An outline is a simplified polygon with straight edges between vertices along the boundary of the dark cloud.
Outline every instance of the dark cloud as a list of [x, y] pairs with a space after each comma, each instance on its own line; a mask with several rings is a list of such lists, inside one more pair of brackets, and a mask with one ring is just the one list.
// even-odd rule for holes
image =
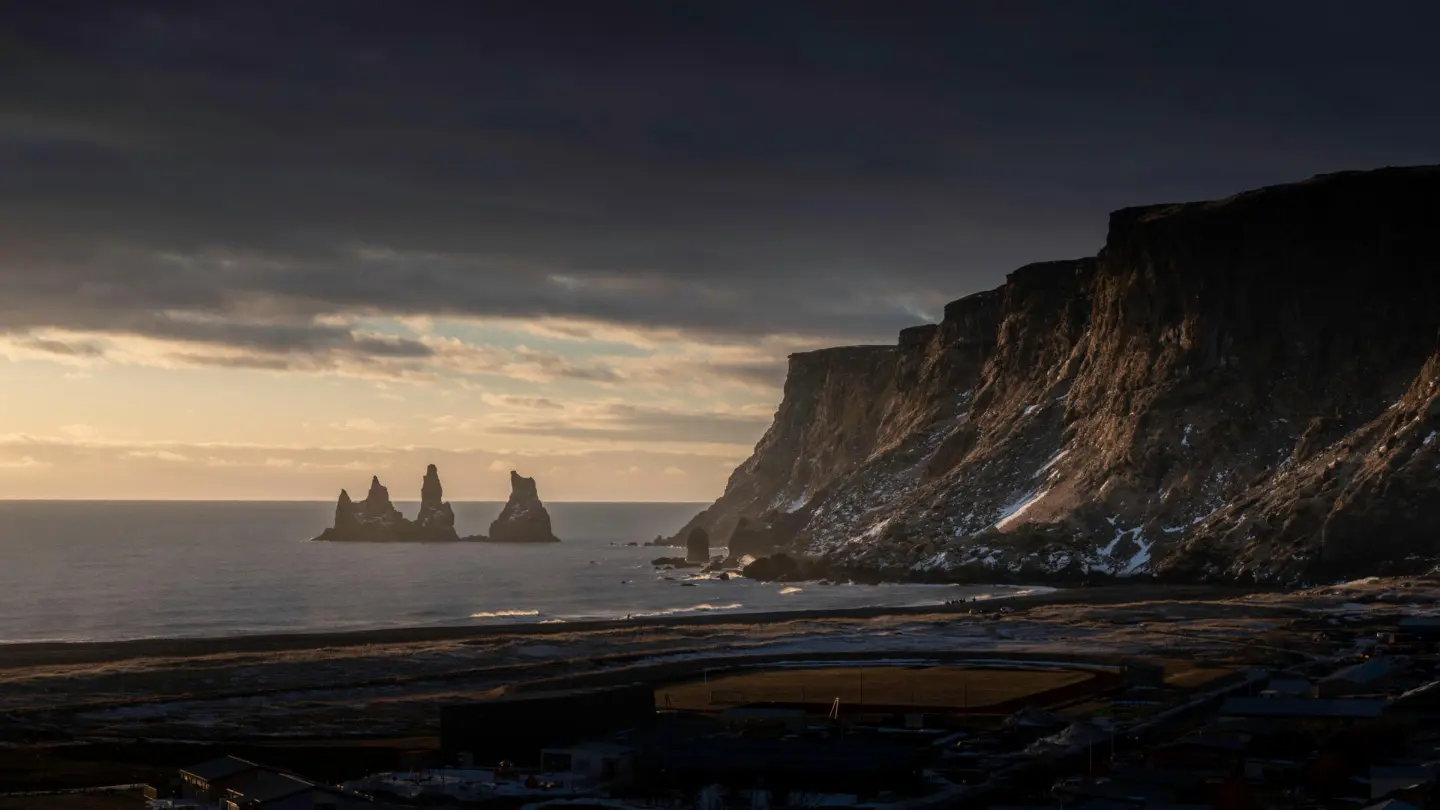
[[676, 411], [653, 407], [614, 404], [607, 406], [581, 420], [569, 419], [537, 420], [514, 424], [488, 427], [488, 431], [499, 434], [547, 436], [576, 439], [598, 439], [616, 441], [648, 443], [703, 443], [753, 445], [772, 421], [769, 416], [705, 412], [699, 413]]
[[52, 355], [77, 358], [94, 358], [104, 356], [105, 351], [103, 347], [95, 343], [83, 341], [77, 342], [71, 342], [49, 339], [32, 338], [16, 341], [16, 345], [21, 348]]
[[514, 350], [519, 362], [535, 365], [544, 376], [595, 382], [618, 382], [623, 378], [612, 369], [595, 365], [583, 365], [553, 353], [536, 351], [522, 346]]
[[788, 368], [784, 360], [775, 362], [719, 363], [706, 365], [705, 370], [719, 378], [731, 380], [750, 386], [764, 388], [779, 388], [784, 382]]
[[0, 64], [0, 332], [50, 327], [129, 333], [243, 348], [270, 358], [292, 352], [421, 360], [432, 350], [421, 342], [361, 337], [314, 319], [333, 313], [567, 316], [736, 336], [789, 332], [878, 341], [1027, 262], [1098, 249], [1107, 210], [1130, 204], [1212, 196], [1329, 170], [1440, 159], [1440, 108], [1427, 104], [1440, 60], [1429, 39], [1440, 17], [1433, 4], [1056, 2], [868, 4], [432, 3], [415, 6], [359, 1], [294, 4], [30, 3], [11, 13]]
[[557, 401], [543, 397], [508, 395], [486, 395], [486, 401], [495, 404], [513, 407], [542, 410], [562, 410], [566, 407]]

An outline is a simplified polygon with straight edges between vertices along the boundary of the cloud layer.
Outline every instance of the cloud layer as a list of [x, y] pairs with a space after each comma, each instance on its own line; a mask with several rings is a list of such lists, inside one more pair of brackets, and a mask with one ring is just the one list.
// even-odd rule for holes
[[[451, 500], [503, 500], [509, 495], [509, 469], [538, 477], [545, 497], [554, 500], [709, 500], [723, 485], [729, 469], [744, 458], [732, 449], [715, 454], [645, 450], [601, 450], [496, 454], [489, 450], [452, 445], [399, 447], [370, 444], [307, 446], [216, 444], [143, 444], [10, 435], [0, 437], [0, 487], [12, 498], [148, 499], [161, 490], [174, 499], [223, 499], [317, 500], [334, 498], [342, 486], [363, 493], [371, 475], [379, 475], [399, 501], [416, 500], [426, 464], [437, 463]], [[645, 481], [664, 481], [664, 486], [646, 486]], [[127, 475], [115, 476], [116, 469], [127, 469]]]
[[[1437, 63], [1422, 35], [1438, 12], [1416, 3], [1361, 10], [1323, 4], [1126, 4], [1103, 10], [1067, 3], [984, 4], [876, 17], [865, 6], [837, 3], [824, 12], [741, 3], [691, 17], [560, 4], [542, 15], [519, 4], [479, 9], [320, 2], [278, 16], [238, 5], [94, 4], [82, 15], [66, 4], [31, 4], [19, 14], [0, 88], [0, 220], [6, 253], [0, 263], [0, 330], [23, 334], [39, 328], [137, 336], [273, 355], [400, 360], [427, 356], [436, 346], [364, 334], [322, 318], [361, 313], [465, 317], [570, 318], [729, 336], [786, 333], [877, 340], [1026, 261], [1095, 250], [1109, 207], [1224, 192], [1340, 167], [1434, 158], [1438, 113], [1418, 104]], [[93, 344], [30, 341], [33, 348], [61, 355], [95, 353]], [[194, 361], [245, 366], [227, 354], [196, 350]]]
[[[432, 3], [326, 0], [289, 5], [57, 2], [20, 4], [0, 35], [0, 395], [1, 431], [33, 437], [0, 448], [1, 496], [75, 491], [105, 496], [151, 481], [153, 493], [239, 493], [313, 491], [405, 447], [471, 448], [462, 465], [481, 474], [530, 454], [563, 473], [564, 498], [631, 489], [629, 497], [715, 495], [728, 464], [759, 436], [778, 398], [788, 353], [841, 342], [891, 342], [899, 328], [937, 317], [946, 301], [999, 283], [1006, 271], [1030, 261], [1089, 254], [1102, 245], [1107, 211], [1130, 204], [1211, 197], [1342, 168], [1440, 161], [1440, 109], [1428, 103], [1440, 60], [1431, 40], [1440, 9], [1431, 4], [1071, 2], [773, 4], [743, 0], [701, 7], [634, 2]], [[342, 438], [390, 451], [327, 453]], [[215, 450], [244, 438], [271, 450]]]

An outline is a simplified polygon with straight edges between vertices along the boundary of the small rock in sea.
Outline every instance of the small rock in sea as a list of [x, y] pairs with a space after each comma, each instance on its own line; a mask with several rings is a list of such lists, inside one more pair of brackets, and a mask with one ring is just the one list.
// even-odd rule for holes
[[729, 573], [722, 573], [717, 577], [721, 581], [729, 581], [731, 577]]
[[640, 543], [633, 541], [625, 543], [625, 546], [630, 547], [638, 547]]
[[682, 582], [681, 585], [683, 587], [696, 587], [694, 583], [688, 582]]

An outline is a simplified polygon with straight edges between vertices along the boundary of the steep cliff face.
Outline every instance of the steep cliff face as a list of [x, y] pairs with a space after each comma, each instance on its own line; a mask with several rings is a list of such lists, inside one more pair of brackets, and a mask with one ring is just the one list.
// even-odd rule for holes
[[905, 478], [931, 455], [948, 430], [964, 419], [983, 364], [994, 348], [1001, 296], [990, 290], [948, 304], [942, 323], [903, 330], [896, 346], [842, 347], [792, 355], [782, 401], [772, 426], [760, 440], [753, 455], [732, 474], [723, 496], [674, 535], [683, 539], [694, 526], [706, 527], [714, 541], [732, 537], [743, 518], [741, 553], [791, 543], [810, 518], [815, 505], [839, 493], [859, 491], [872, 478]]
[[760, 440], [753, 455], [732, 473], [723, 496], [712, 506], [695, 517], [671, 539], [672, 544], [681, 545], [695, 527], [705, 528], [714, 543], [731, 535], [739, 518], [794, 514], [817, 490], [865, 461], [877, 442], [880, 425], [893, 397], [897, 350], [886, 345], [836, 348], [791, 355], [782, 403], [769, 430]]
[[1427, 567], [1440, 552], [1436, 335], [1440, 327], [1440, 169], [1428, 167], [1330, 175], [1211, 202], [1126, 209], [1112, 215], [1107, 243], [1097, 258], [1029, 265], [1010, 274], [1001, 288], [952, 303], [941, 324], [904, 331], [897, 346], [797, 354], [776, 422], [716, 504], [692, 521], [725, 538], [741, 515], [771, 531], [775, 541], [822, 558], [831, 566], [891, 576], [957, 579], [1063, 579], [1134, 575], [1290, 581]]

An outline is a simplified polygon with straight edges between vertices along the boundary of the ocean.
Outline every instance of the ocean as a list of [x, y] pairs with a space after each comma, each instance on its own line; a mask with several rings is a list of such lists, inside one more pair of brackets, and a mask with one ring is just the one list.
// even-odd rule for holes
[[[682, 585], [695, 571], [654, 571], [650, 559], [682, 553], [677, 549], [625, 546], [674, 531], [704, 505], [679, 503], [548, 503], [556, 534], [566, 542], [557, 545], [308, 543], [331, 522], [334, 506], [327, 502], [0, 502], [0, 643], [230, 636], [246, 634], [565, 621], [720, 612], [744, 612], [872, 606], [915, 606], [1004, 591], [982, 587], [919, 585], [796, 585], [703, 579]], [[496, 502], [454, 502], [460, 534], [483, 533], [504, 504]], [[407, 516], [414, 516], [417, 504], [396, 503]]]

